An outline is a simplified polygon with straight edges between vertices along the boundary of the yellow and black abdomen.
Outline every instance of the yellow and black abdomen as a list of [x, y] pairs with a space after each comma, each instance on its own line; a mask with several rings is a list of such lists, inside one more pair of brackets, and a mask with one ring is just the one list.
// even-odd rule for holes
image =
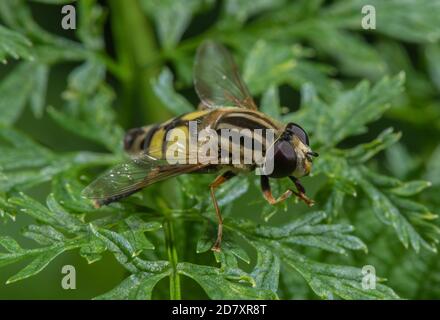
[[[220, 109], [210, 109], [188, 113], [171, 119], [165, 123], [146, 126], [129, 130], [126, 135], [124, 141], [125, 150], [131, 154], [147, 153], [152, 156], [158, 159], [165, 159], [167, 150], [174, 142], [173, 141], [167, 142], [167, 134], [171, 135], [173, 130], [179, 130], [183, 131], [188, 139], [188, 130], [190, 121], [196, 121], [198, 133], [199, 131], [208, 127], [216, 131], [218, 135], [219, 149], [219, 162], [225, 164], [220, 155], [227, 154], [228, 163], [232, 158], [232, 154], [233, 146], [235, 145], [236, 150], [240, 150], [240, 158], [244, 159], [245, 152], [250, 148], [254, 147], [256, 140], [261, 144], [264, 152], [266, 148], [264, 136], [267, 129], [273, 129], [277, 135], [280, 128], [279, 124], [265, 115], [256, 111], [238, 108], [222, 108]], [[222, 136], [222, 131], [226, 129], [233, 130], [239, 130], [248, 129], [249, 140], [247, 144], [244, 143], [246, 134], [240, 137], [239, 141], [235, 140], [235, 142], [229, 137]], [[255, 129], [263, 129], [259, 136], [255, 135]], [[231, 162], [230, 164], [238, 169], [244, 167]], [[246, 168], [251, 168], [254, 166], [246, 166]]]
[[131, 129], [127, 132], [124, 138], [124, 150], [130, 154], [147, 153], [158, 159], [164, 159], [168, 147], [170, 142], [166, 141], [167, 134], [171, 133], [172, 130], [182, 130], [188, 137], [188, 129], [189, 121], [197, 121], [199, 124], [205, 116], [211, 112], [211, 110], [205, 110], [201, 111], [197, 111], [185, 114], [171, 119], [161, 124], [155, 124], [143, 127]]

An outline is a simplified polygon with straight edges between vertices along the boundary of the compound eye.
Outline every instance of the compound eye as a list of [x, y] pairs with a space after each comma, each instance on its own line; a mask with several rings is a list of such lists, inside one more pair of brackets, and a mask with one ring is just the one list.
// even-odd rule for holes
[[273, 155], [269, 155], [266, 159], [268, 161], [272, 161], [273, 172], [267, 176], [274, 178], [279, 178], [286, 177], [290, 175], [295, 171], [297, 164], [297, 157], [293, 145], [288, 141], [283, 140], [277, 142], [274, 146]]
[[307, 134], [303, 128], [298, 125], [294, 123], [289, 123], [288, 125], [288, 129], [299, 138], [302, 143], [308, 146], [309, 144], [309, 138]]

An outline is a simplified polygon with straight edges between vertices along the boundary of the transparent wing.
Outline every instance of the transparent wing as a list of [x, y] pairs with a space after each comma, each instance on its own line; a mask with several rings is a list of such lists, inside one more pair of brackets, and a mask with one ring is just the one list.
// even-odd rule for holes
[[239, 73], [239, 71], [230, 53], [224, 46], [212, 41], [206, 41], [198, 48], [195, 61], [194, 70], [194, 83], [197, 94], [204, 105], [208, 108], [215, 108], [229, 106], [234, 106], [256, 110], [257, 108], [246, 86]]
[[121, 198], [129, 195], [147, 186], [159, 181], [164, 180], [182, 174], [194, 171], [203, 167], [205, 165], [197, 164], [170, 164], [170, 162], [164, 159], [158, 159], [148, 154], [140, 154], [123, 163], [119, 164], [105, 172], [84, 189], [82, 193], [84, 197], [96, 200], [100, 203], [109, 203]]

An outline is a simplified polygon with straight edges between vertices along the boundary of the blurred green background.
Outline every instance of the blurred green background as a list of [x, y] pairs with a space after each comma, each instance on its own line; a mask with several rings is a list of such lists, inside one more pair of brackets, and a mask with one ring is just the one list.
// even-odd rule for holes
[[[109, 254], [98, 263], [90, 265], [75, 252], [71, 252], [57, 258], [39, 277], [32, 278], [28, 281], [5, 285], [6, 280], [17, 270], [23, 268], [27, 263], [14, 264], [1, 269], [0, 276], [0, 299], [90, 299], [105, 291], [109, 290], [121, 281], [126, 275], [124, 270]], [[96, 145], [85, 140], [79, 139], [68, 132], [59, 129], [47, 115], [37, 120], [32, 112], [28, 108], [19, 120], [16, 126], [27, 132], [38, 141], [42, 141], [46, 145], [60, 151], [65, 151], [85, 148], [98, 149]], [[45, 29], [55, 34], [72, 39], [76, 38], [74, 30], [64, 30], [61, 26], [61, 20], [63, 16], [61, 12], [61, 5], [48, 5], [43, 3], [29, 2], [35, 20]], [[55, 106], [62, 104], [61, 92], [66, 88], [68, 74], [80, 63], [64, 63], [51, 69], [47, 93], [47, 104]], [[20, 230], [33, 220], [26, 217], [21, 217], [14, 223], [0, 224], [0, 234], [5, 235], [11, 235], [26, 247], [37, 247], [34, 242], [21, 236]], [[64, 265], [74, 265], [77, 271], [77, 290], [64, 290], [61, 286], [62, 275], [61, 270]], [[49, 189], [49, 185], [36, 188], [31, 193], [43, 201]], [[0, 68], [0, 72], [2, 77], [12, 70], [16, 64], [13, 60]]]
[[[281, 106], [290, 111], [298, 111], [301, 101], [301, 86], [306, 82], [313, 82], [320, 96], [331, 101], [337, 91], [350, 89], [363, 80], [377, 81], [387, 75], [392, 76], [403, 70], [406, 74], [405, 91], [392, 102], [393, 106], [381, 118], [370, 125], [367, 133], [350, 137], [340, 144], [340, 148], [348, 148], [372, 140], [385, 128], [392, 127], [403, 133], [401, 140], [380, 154], [371, 166], [402, 180], [425, 179], [433, 182], [433, 187], [425, 191], [418, 199], [435, 213], [440, 211], [438, 192], [440, 188], [440, 0], [328, 1], [311, 0], [297, 1], [278, 0], [232, 1], [196, 0], [84, 1], [101, 8], [96, 13], [103, 22], [103, 33], [89, 38], [89, 49], [97, 38], [105, 43], [96, 45], [102, 58], [117, 62], [116, 66], [106, 61], [107, 68], [115, 70], [106, 73], [106, 82], [114, 88], [117, 98], [113, 104], [118, 123], [125, 129], [165, 120], [173, 115], [154, 92], [150, 79], [155, 79], [165, 65], [173, 71], [175, 89], [195, 106], [199, 102], [191, 84], [191, 70], [195, 49], [203, 39], [214, 38], [231, 48], [241, 68], [251, 50], [257, 56], [259, 41], [292, 46], [298, 68], [289, 75], [275, 80], [279, 88]], [[389, 230], [376, 237], [373, 230], [383, 230], [374, 222], [367, 228], [362, 218], [350, 218], [350, 205], [342, 219], [356, 226], [356, 234], [369, 245], [369, 255], [356, 254], [343, 257], [328, 253], [310, 251], [317, 261], [360, 266], [368, 263], [380, 266], [378, 272], [389, 280], [387, 284], [403, 297], [440, 299], [440, 264], [437, 255], [423, 251], [419, 254], [409, 252]], [[90, 299], [113, 288], [128, 275], [109, 253], [105, 253], [103, 259], [90, 265], [73, 250], [58, 257], [37, 276], [5, 286], [6, 279], [27, 264], [22, 262], [0, 268], [0, 299]], [[58, 152], [77, 150], [104, 151], [101, 146], [61, 129], [45, 112], [40, 118], [29, 108], [25, 108], [14, 126], [49, 148]], [[39, 26], [54, 35], [78, 42], [78, 33], [74, 30], [62, 30], [61, 25], [61, 5], [43, 1], [29, 1], [27, 5]], [[63, 93], [68, 85], [69, 74], [82, 63], [73, 59], [51, 65], [45, 104], [58, 109], [65, 104]], [[250, 218], [262, 222], [259, 205], [254, 200], [261, 198], [259, 189], [253, 187], [244, 197], [233, 205], [234, 216]], [[0, 224], [0, 234], [11, 236], [26, 248], [36, 247], [35, 243], [21, 235], [20, 230], [33, 220], [19, 215], [17, 221]], [[364, 4], [373, 4], [377, 11], [377, 30], [363, 30], [360, 26], [362, 15], [359, 9]], [[63, 290], [60, 285], [62, 277], [61, 268], [65, 264], [75, 265], [77, 273], [77, 290]], [[316, 298], [306, 287], [296, 282], [285, 282], [279, 286], [290, 286], [297, 289], [283, 289], [286, 298]], [[50, 189], [50, 183], [28, 190], [29, 194], [43, 201]], [[323, 177], [303, 180], [310, 194], [314, 195], [324, 181]], [[0, 77], [5, 78], [19, 63], [10, 58], [8, 63], [0, 67]], [[250, 87], [259, 102], [264, 88], [258, 88], [258, 74], [251, 79]], [[2, 4], [0, 8], [2, 21], [5, 25], [14, 13], [7, 11], [15, 5]], [[278, 214], [269, 222], [275, 226], [289, 220], [288, 214]], [[187, 279], [188, 287], [205, 297], [195, 283]], [[302, 205], [292, 211], [296, 215], [306, 210]], [[16, 96], [22, 94], [17, 87]], [[160, 286], [167, 287], [163, 280]]]

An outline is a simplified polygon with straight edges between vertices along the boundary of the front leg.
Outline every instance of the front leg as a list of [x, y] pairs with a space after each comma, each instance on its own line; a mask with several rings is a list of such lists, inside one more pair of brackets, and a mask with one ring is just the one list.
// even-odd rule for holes
[[293, 192], [298, 198], [306, 203], [310, 207], [314, 205], [314, 201], [306, 196], [306, 191], [304, 187], [296, 177], [290, 176], [289, 177], [293, 183], [294, 182], [295, 185], [297, 189], [297, 192]]
[[269, 204], [274, 205], [284, 201], [292, 195], [293, 191], [289, 189], [285, 192], [277, 199], [273, 197], [268, 177], [264, 175], [262, 175], [260, 180], [261, 184], [261, 188], [263, 193], [264, 198], [266, 199]]

